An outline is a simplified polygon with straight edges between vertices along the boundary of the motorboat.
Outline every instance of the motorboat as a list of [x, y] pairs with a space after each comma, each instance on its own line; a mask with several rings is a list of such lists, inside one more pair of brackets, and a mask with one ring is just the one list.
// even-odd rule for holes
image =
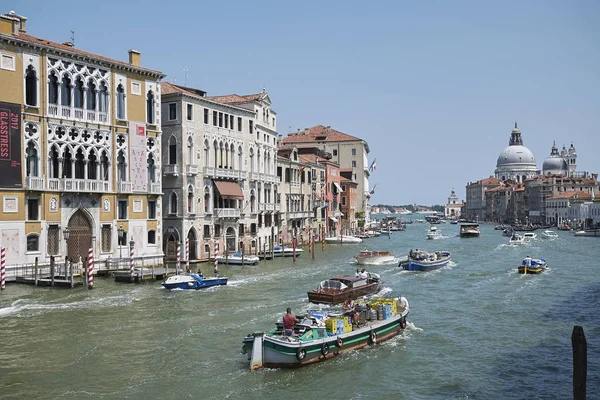
[[[277, 245], [279, 246], [274, 246], [273, 251], [274, 258], [275, 257], [291, 257], [294, 255], [294, 251], [293, 247], [283, 246], [281, 246]], [[302, 254], [304, 250], [301, 248], [296, 247], [295, 251], [297, 256], [301, 255]]]
[[520, 245], [521, 244], [525, 243], [525, 239], [522, 235], [515, 233], [513, 233], [513, 234], [509, 240], [508, 244], [512, 246]]
[[576, 236], [580, 236], [595, 237], [600, 237], [600, 229], [586, 229], [588, 230], [583, 230], [577, 231], [573, 234]]
[[338, 276], [322, 281], [316, 289], [308, 292], [308, 300], [313, 303], [332, 304], [342, 303], [348, 299], [355, 300], [363, 296], [373, 295], [382, 289], [383, 283], [378, 274], [372, 273], [366, 273], [367, 278], [353, 275]]
[[354, 244], [361, 243], [362, 239], [354, 236], [340, 235], [338, 236], [327, 237], [323, 240], [329, 244]]
[[538, 274], [542, 272], [547, 269], [547, 264], [545, 260], [540, 258], [534, 259], [530, 259], [528, 264], [528, 260], [526, 257], [522, 262], [518, 268], [518, 272], [522, 274]]
[[436, 226], [432, 225], [431, 225], [428, 232], [427, 233], [427, 239], [434, 240], [443, 238], [443, 234], [442, 233]]
[[161, 285], [167, 289], [172, 289], [195, 290], [215, 286], [226, 285], [228, 281], [228, 278], [220, 275], [213, 277], [206, 278], [198, 274], [179, 274], [167, 278]]
[[502, 233], [503, 236], [511, 237], [513, 235], [514, 231], [512, 228], [513, 227], [508, 227], [504, 229]]
[[406, 263], [402, 263], [398, 266], [402, 266], [405, 270], [414, 271], [428, 271], [437, 269], [447, 266], [451, 259], [451, 253], [448, 251], [441, 251], [429, 253], [428, 251], [420, 250], [410, 254]]
[[227, 255], [221, 255], [217, 256], [218, 263], [222, 263], [236, 265], [257, 265], [260, 260], [258, 256], [254, 255], [242, 255], [241, 251], [236, 252], [232, 252]]
[[524, 232], [522, 236], [527, 241], [533, 240], [537, 238], [537, 234], [533, 232]]
[[559, 235], [555, 232], [551, 230], [546, 230], [541, 233], [541, 237], [545, 239], [554, 239], [559, 238]]
[[476, 237], [480, 236], [480, 228], [478, 223], [462, 223], [460, 226], [460, 237]]
[[357, 264], [366, 265], [371, 265], [386, 264], [392, 262], [396, 259], [394, 257], [390, 251], [377, 251], [369, 250], [366, 248], [358, 254], [359, 255], [354, 257]]
[[406, 328], [410, 308], [406, 297], [383, 298], [366, 302], [356, 302], [355, 311], [358, 315], [358, 320], [355, 324], [342, 310], [307, 310], [304, 316], [299, 317], [299, 323], [294, 323], [293, 336], [285, 336], [282, 322], [278, 321], [270, 331], [249, 333], [243, 340], [242, 353], [247, 355], [250, 370], [265, 368], [295, 368], [330, 359], [344, 353], [386, 341], [399, 334]]

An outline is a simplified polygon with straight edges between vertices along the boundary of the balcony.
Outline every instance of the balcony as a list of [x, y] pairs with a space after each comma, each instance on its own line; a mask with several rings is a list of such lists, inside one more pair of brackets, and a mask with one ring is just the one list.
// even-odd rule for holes
[[259, 179], [260, 174], [256, 172], [251, 172], [250, 175], [250, 180], [254, 181], [258, 181]]
[[66, 192], [100, 192], [105, 193], [110, 191], [110, 185], [108, 181], [98, 180], [79, 179], [73, 178], [62, 178], [62, 190]]
[[276, 175], [264, 174], [260, 173], [262, 174], [259, 174], [259, 179], [262, 181], [266, 183], [275, 183], [280, 181], [280, 178], [277, 176]]
[[37, 177], [27, 176], [25, 180], [25, 189], [28, 190], [44, 190], [44, 178], [42, 177]]
[[313, 203], [313, 207], [318, 208], [324, 207], [328, 207], [328, 202], [323, 200], [314, 200]]
[[153, 194], [162, 194], [161, 184], [159, 183], [150, 183], [149, 187], [150, 189], [150, 193]]
[[239, 180], [246, 179], [247, 177], [247, 172], [245, 171], [224, 168], [204, 167], [204, 173], [205, 177], [212, 178], [227, 178]]
[[185, 170], [187, 175], [189, 176], [193, 176], [198, 174], [198, 165], [187, 164]]
[[133, 192], [132, 187], [132, 183], [127, 181], [120, 181], [118, 182], [117, 183], [117, 192], [120, 193], [131, 193]]
[[217, 218], [239, 218], [241, 213], [239, 209], [237, 208], [214, 208], [214, 213]]
[[108, 123], [108, 115], [106, 112], [102, 112], [94, 110], [90, 110], [55, 104], [48, 104], [48, 115], [54, 117], [58, 118], [73, 119], [84, 122], [101, 123]]
[[308, 218], [312, 216], [312, 212], [308, 211], [296, 211], [294, 212], [288, 212], [287, 215], [288, 219], [295, 219]]
[[175, 164], [169, 164], [171, 165], [167, 165], [163, 166], [163, 174], [166, 175], [170, 175], [177, 176], [179, 175], [178, 166]]
[[275, 205], [271, 203], [259, 203], [258, 207], [259, 211], [266, 212], [273, 212], [275, 209]]
[[277, 203], [276, 205], [275, 203], [275, 211], [279, 212], [281, 209], [281, 204]]

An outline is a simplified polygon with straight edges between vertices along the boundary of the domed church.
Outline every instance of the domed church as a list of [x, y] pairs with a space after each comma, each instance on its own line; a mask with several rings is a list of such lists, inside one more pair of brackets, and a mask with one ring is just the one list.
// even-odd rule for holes
[[510, 180], [521, 183], [526, 179], [537, 175], [538, 171], [534, 155], [527, 147], [523, 146], [523, 142], [520, 131], [515, 121], [515, 126], [511, 133], [509, 144], [500, 154], [498, 158], [495, 173], [495, 177], [503, 181]]
[[[544, 175], [551, 175], [555, 174], [566, 175], [570, 175], [570, 167], [569, 162], [571, 162], [568, 151], [563, 147], [563, 152], [559, 154], [558, 148], [556, 146], [555, 141], [552, 147], [550, 156], [547, 157], [543, 163], [542, 170]], [[573, 163], [573, 170], [575, 169], [576, 165], [575, 161], [576, 157], [575, 151], [573, 145], [571, 145], [572, 151], [573, 156], [574, 154]]]

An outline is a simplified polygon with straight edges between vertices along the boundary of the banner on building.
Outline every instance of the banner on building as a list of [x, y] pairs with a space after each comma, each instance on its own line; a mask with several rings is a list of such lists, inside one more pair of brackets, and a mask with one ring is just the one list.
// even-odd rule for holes
[[0, 187], [5, 188], [22, 188], [22, 162], [21, 151], [22, 147], [21, 142], [21, 117], [20, 112], [21, 106], [17, 104], [0, 102]]
[[147, 157], [146, 152], [146, 128], [144, 123], [134, 122], [130, 122], [130, 172], [130, 176], [133, 192], [148, 192], [148, 187]]

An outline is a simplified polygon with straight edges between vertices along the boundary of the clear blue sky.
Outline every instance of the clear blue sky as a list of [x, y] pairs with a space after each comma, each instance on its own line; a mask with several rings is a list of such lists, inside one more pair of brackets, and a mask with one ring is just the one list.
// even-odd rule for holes
[[111, 0], [98, 3], [65, 0], [59, 4], [47, 1], [4, 0], [2, 13], [11, 10], [28, 17], [28, 33], [55, 41], [68, 41], [71, 29], [76, 32], [76, 47], [126, 61], [128, 48], [141, 50], [143, 66], [166, 72], [168, 81], [184, 84], [184, 66], [188, 67], [187, 85], [207, 90], [210, 95], [256, 93], [266, 86], [278, 115], [279, 132], [285, 136], [288, 131], [323, 124], [367, 140], [378, 167], [370, 181], [378, 184], [371, 204], [443, 204], [453, 186], [464, 200], [466, 183], [492, 175], [498, 154], [507, 146], [514, 121], [518, 121], [525, 145], [535, 154], [539, 169], [555, 140], [558, 146], [576, 144], [579, 169], [600, 173], [600, 3], [596, 1], [507, 1], [494, 3], [478, 1], [330, 1], [208, 1], [170, 2], [151, 0], [132, 2]]

